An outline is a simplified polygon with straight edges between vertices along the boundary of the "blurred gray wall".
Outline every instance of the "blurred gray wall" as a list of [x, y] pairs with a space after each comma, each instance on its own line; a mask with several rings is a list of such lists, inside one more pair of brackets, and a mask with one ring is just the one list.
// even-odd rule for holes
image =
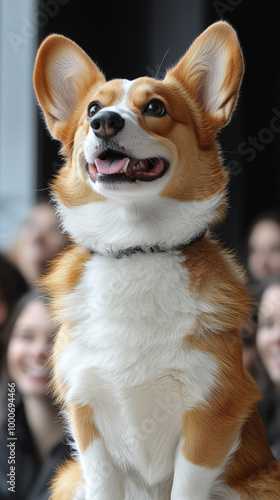
[[0, 0], [0, 251], [6, 250], [19, 226], [29, 209], [33, 205], [36, 195], [36, 119], [35, 102], [32, 85], [32, 77], [34, 58], [37, 47], [37, 33], [40, 20], [36, 14], [37, 4], [36, 0]]

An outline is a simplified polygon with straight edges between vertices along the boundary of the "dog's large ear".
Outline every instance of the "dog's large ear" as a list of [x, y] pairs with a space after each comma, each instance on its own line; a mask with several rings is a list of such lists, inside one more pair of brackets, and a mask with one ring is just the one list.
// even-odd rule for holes
[[63, 143], [68, 139], [67, 127], [75, 112], [77, 105], [89, 91], [92, 86], [105, 82], [105, 77], [93, 62], [81, 48], [75, 43], [64, 36], [55, 34], [48, 37], [42, 44], [38, 52], [35, 64], [34, 75], [34, 85], [39, 103], [44, 113], [48, 127], [53, 137]]
[[226, 125], [230, 119], [237, 97], [243, 74], [243, 58], [236, 34], [233, 28], [225, 22], [217, 22], [212, 25], [201, 34], [193, 43], [185, 55], [174, 68], [167, 73], [166, 78], [175, 77], [183, 86], [198, 105], [202, 111], [208, 115], [206, 119], [211, 120], [213, 131]]

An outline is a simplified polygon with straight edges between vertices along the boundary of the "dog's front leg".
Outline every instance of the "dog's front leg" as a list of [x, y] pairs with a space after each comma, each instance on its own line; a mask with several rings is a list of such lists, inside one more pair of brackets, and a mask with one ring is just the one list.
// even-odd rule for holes
[[216, 480], [222, 473], [227, 459], [237, 446], [241, 423], [238, 419], [230, 419], [217, 405], [214, 409], [209, 405], [205, 406], [186, 412], [184, 416], [184, 422], [182, 435], [178, 446], [175, 460], [174, 477], [171, 495], [171, 500], [209, 500]]
[[68, 406], [68, 412], [71, 421], [71, 425], [79, 455], [79, 460], [83, 474], [85, 489], [85, 500], [124, 500], [124, 478], [122, 472], [117, 469], [107, 451], [104, 442], [94, 424], [92, 407], [86, 406], [80, 406], [72, 402]]
[[116, 468], [110, 459], [102, 440], [99, 438], [87, 448], [85, 452], [81, 454], [80, 461], [83, 472], [85, 482], [86, 494], [86, 500], [124, 500], [124, 481], [123, 474], [119, 471]]
[[175, 468], [172, 491], [171, 494], [171, 500], [209, 500], [212, 487], [216, 479], [220, 474], [222, 470], [222, 467], [210, 468], [195, 464], [186, 459], [183, 452], [183, 438], [179, 445], [175, 462]]

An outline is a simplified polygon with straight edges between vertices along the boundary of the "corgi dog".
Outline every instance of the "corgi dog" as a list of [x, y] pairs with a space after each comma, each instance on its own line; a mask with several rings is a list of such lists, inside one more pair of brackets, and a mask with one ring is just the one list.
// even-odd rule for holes
[[52, 485], [52, 500], [280, 500], [280, 467], [270, 451], [257, 407], [259, 395], [255, 382], [243, 368], [239, 328], [250, 312], [250, 301], [245, 290], [243, 272], [232, 255], [211, 236], [210, 229], [224, 218], [227, 205], [226, 194], [228, 176], [216, 139], [217, 131], [228, 123], [236, 103], [243, 72], [243, 58], [234, 29], [224, 21], [212, 25], [197, 38], [180, 61], [167, 72], [163, 80], [144, 77], [133, 80], [117, 79], [109, 81], [80, 47], [63, 36], [52, 34], [42, 43], [37, 56], [34, 75], [35, 90], [50, 132], [61, 144], [65, 163], [53, 182], [53, 198], [64, 230], [74, 241], [56, 261], [44, 281], [54, 316], [59, 325], [51, 360], [55, 393], [61, 402], [76, 450], [74, 458], [61, 466]]

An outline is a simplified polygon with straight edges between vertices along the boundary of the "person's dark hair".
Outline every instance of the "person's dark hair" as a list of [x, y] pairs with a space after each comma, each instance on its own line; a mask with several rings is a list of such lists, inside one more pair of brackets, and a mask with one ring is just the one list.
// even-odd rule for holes
[[7, 331], [7, 324], [14, 308], [21, 296], [27, 293], [29, 289], [28, 285], [20, 272], [4, 255], [0, 254], [0, 300], [4, 302], [7, 308], [7, 318], [0, 327], [0, 366], [4, 357], [8, 340]]
[[14, 309], [7, 325], [7, 329], [11, 335], [11, 333], [18, 318], [25, 307], [30, 303], [34, 301], [39, 300], [43, 302], [47, 305], [47, 301], [45, 296], [39, 289], [37, 290], [33, 290], [29, 291], [21, 297], [14, 308]]
[[252, 221], [249, 227], [248, 233], [249, 235], [253, 228], [258, 222], [265, 220], [269, 220], [275, 222], [280, 226], [280, 209], [276, 208], [270, 208], [258, 214]]
[[9, 313], [10, 312], [20, 297], [28, 291], [28, 286], [25, 280], [20, 272], [15, 265], [10, 262], [4, 255], [0, 254], [0, 299], [4, 301], [8, 306]]

